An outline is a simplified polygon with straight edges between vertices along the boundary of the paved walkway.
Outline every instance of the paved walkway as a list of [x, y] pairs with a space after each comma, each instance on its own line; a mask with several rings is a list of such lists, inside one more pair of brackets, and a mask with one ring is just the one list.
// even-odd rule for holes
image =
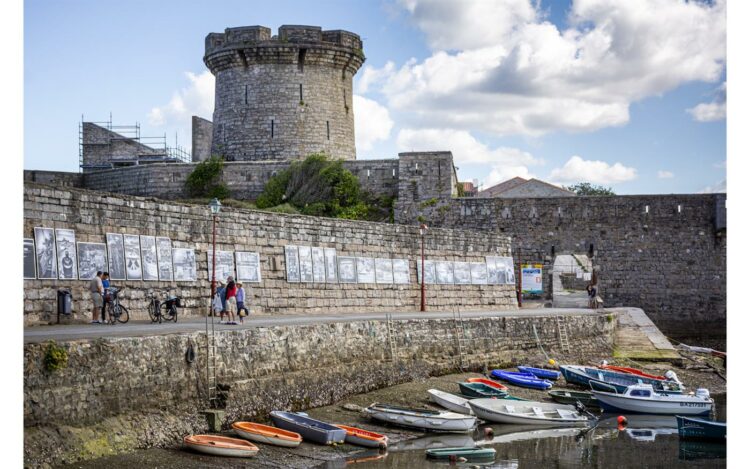
[[621, 308], [621, 312], [618, 316], [618, 322], [615, 337], [615, 347], [614, 356], [618, 358], [626, 358], [642, 360], [681, 360], [681, 356], [661, 332], [641, 309], [635, 308]]
[[[177, 323], [154, 324], [149, 321], [131, 321], [126, 324], [102, 325], [81, 324], [67, 325], [33, 326], [24, 329], [24, 343], [52, 340], [60, 341], [86, 339], [94, 339], [100, 337], [133, 337], [205, 331], [205, 318], [179, 318]], [[385, 320], [386, 313], [337, 313], [336, 314], [306, 315], [258, 316], [247, 318], [244, 325], [219, 325], [217, 319], [215, 325], [216, 331], [223, 331], [262, 327], [362, 321], [371, 320]], [[461, 313], [463, 318], [492, 317], [544, 316], [598, 314], [592, 310], [576, 308], [549, 308], [527, 309], [516, 310], [465, 312]], [[391, 313], [394, 320], [452, 318], [454, 314], [450, 311], [433, 312], [395, 312]]]

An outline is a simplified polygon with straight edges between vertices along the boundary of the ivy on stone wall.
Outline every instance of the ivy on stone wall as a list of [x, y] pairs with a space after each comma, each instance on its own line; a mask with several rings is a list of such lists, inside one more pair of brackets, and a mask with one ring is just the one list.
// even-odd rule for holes
[[203, 197], [224, 199], [230, 196], [228, 187], [220, 180], [224, 162], [223, 158], [216, 156], [212, 157], [197, 164], [194, 169], [188, 176], [186, 182], [186, 188], [190, 197]]

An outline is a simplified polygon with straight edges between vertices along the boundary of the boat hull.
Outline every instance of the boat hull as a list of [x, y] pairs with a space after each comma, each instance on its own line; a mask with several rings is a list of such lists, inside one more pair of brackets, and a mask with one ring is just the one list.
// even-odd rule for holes
[[233, 429], [236, 434], [242, 438], [255, 442], [277, 446], [293, 448], [297, 447], [301, 444], [302, 438], [295, 440], [286, 438], [282, 438], [272, 435], [253, 432], [244, 430], [233, 425]]
[[500, 398], [507, 396], [507, 392], [497, 389], [482, 383], [458, 383], [462, 394], [469, 397], [480, 398], [489, 398], [493, 397]]
[[492, 377], [508, 382], [517, 386], [534, 389], [547, 390], [551, 388], [552, 384], [550, 381], [534, 378], [532, 374], [526, 377], [518, 373], [506, 372], [502, 370], [494, 370], [490, 373]]
[[656, 400], [636, 398], [628, 396], [597, 391], [592, 391], [596, 398], [599, 400], [600, 406], [605, 412], [619, 412], [643, 414], [674, 415], [705, 415], [710, 413], [713, 407], [713, 401], [700, 401], [689, 399], [681, 399], [677, 398], [671, 401]]
[[[636, 384], [651, 384], [655, 390], [672, 394], [680, 394], [677, 383], [652, 379], [641, 376], [616, 372], [612, 371], [581, 367], [566, 365], [561, 365], [560, 368], [562, 375], [566, 381], [571, 384], [576, 384], [588, 389], [590, 388], [598, 390], [612, 390], [601, 384], [613, 386], [618, 393], [623, 392], [628, 386]], [[590, 382], [596, 382], [600, 384], [598, 387], [591, 386]], [[673, 385], [676, 389], [669, 389]]]
[[[511, 412], [502, 409], [501, 404], [496, 404], [499, 400], [479, 399], [468, 402], [477, 417], [490, 422], [499, 423], [550, 426], [579, 426], [588, 424], [588, 420], [582, 417], [576, 418], [554, 418], [526, 415]], [[559, 408], [571, 412], [575, 412], [575, 408], [565, 405], [528, 401], [518, 403], [529, 407], [534, 406], [546, 409]]]
[[448, 412], [428, 414], [423, 414], [419, 412], [410, 412], [405, 409], [400, 409], [377, 407], [371, 406], [364, 410], [371, 418], [377, 421], [390, 424], [429, 431], [442, 432], [454, 432], [461, 433], [473, 431], [477, 423], [476, 417], [460, 414]]
[[245, 458], [254, 456], [259, 452], [259, 448], [246, 441], [233, 438], [224, 437], [209, 435], [192, 435], [184, 438], [184, 444], [189, 448], [195, 451], [215, 456], [232, 457], [238, 457]]
[[714, 441], [726, 441], [726, 423], [717, 422], [700, 419], [694, 419], [681, 416], [676, 416], [678, 427], [678, 433], [681, 438], [697, 440]]
[[316, 443], [325, 445], [339, 443], [344, 443], [346, 436], [346, 431], [332, 425], [313, 419], [292, 413], [273, 411], [270, 415], [273, 422], [277, 427], [297, 433], [301, 435], [303, 439]]
[[473, 412], [468, 404], [468, 399], [445, 392], [433, 389], [428, 390], [428, 392], [432, 401], [441, 406], [451, 411], [466, 415], [473, 415]]
[[591, 393], [568, 391], [549, 391], [548, 393], [554, 401], [562, 404], [573, 405], [577, 402], [581, 402], [583, 405], [591, 407], [599, 407], [598, 400]]
[[345, 442], [351, 444], [371, 448], [387, 448], [388, 439], [385, 435], [350, 426], [335, 425], [347, 432]]
[[523, 373], [529, 373], [540, 379], [556, 380], [560, 378], [561, 373], [557, 371], [537, 368], [525, 366], [517, 366], [518, 370]]

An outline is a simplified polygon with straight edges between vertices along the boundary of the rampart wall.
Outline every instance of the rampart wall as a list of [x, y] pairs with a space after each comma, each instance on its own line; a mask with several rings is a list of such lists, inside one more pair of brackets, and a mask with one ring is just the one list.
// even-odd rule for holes
[[[413, 311], [419, 308], [420, 292], [416, 277], [416, 261], [420, 251], [419, 227], [401, 225], [288, 215], [240, 209], [224, 209], [218, 219], [216, 250], [259, 252], [260, 257], [262, 284], [246, 284], [251, 291], [250, 304], [257, 313], [293, 313], [387, 311]], [[185, 297], [186, 305], [181, 314], [205, 315], [210, 290], [207, 251], [211, 245], [211, 218], [207, 207], [81, 190], [66, 190], [28, 183], [24, 186], [24, 237], [33, 237], [33, 227], [74, 229], [77, 242], [105, 242], [106, 232], [170, 237], [173, 248], [193, 248], [196, 255], [197, 282], [123, 281], [112, 282], [125, 289], [124, 302], [135, 318], [146, 318], [147, 295], [152, 291], [164, 296], [168, 291]], [[401, 258], [409, 260], [410, 284], [288, 283], [286, 279], [284, 245], [297, 245], [335, 248], [339, 256]], [[506, 235], [436, 228], [425, 242], [425, 255], [427, 259], [484, 262], [486, 255], [510, 255], [510, 240]], [[441, 285], [428, 287], [427, 301], [430, 308], [447, 308], [458, 304], [463, 309], [515, 309], [517, 304], [513, 285]], [[88, 317], [91, 303], [86, 292], [87, 280], [24, 280], [24, 316], [27, 323], [54, 320], [56, 289], [63, 287], [72, 289], [76, 314]]]

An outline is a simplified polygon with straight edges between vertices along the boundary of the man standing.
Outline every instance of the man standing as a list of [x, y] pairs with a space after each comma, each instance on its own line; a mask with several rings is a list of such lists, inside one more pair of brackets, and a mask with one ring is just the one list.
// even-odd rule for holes
[[95, 277], [90, 281], [89, 286], [90, 293], [93, 304], [92, 314], [93, 318], [91, 324], [99, 324], [103, 323], [99, 319], [99, 313], [103, 305], [103, 286], [101, 278], [102, 274], [102, 271], [97, 271]]
[[101, 277], [101, 281], [103, 289], [103, 295], [104, 299], [101, 310], [101, 321], [106, 323], [107, 319], [106, 317], [107, 297], [109, 292], [108, 290], [110, 286], [109, 273], [104, 271]]

